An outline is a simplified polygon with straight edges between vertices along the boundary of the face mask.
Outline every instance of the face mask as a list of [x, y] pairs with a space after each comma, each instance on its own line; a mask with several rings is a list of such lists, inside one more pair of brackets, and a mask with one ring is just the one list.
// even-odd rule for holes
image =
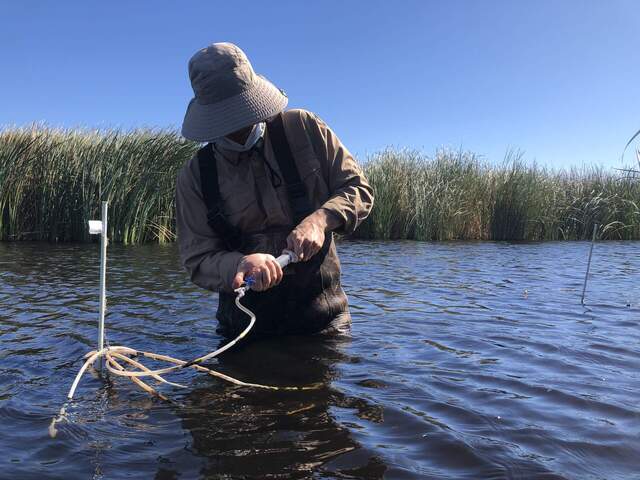
[[263, 135], [265, 130], [265, 122], [261, 122], [254, 125], [251, 132], [247, 138], [244, 144], [240, 144], [226, 137], [222, 137], [215, 140], [215, 143], [219, 146], [225, 149], [240, 152], [249, 151]]

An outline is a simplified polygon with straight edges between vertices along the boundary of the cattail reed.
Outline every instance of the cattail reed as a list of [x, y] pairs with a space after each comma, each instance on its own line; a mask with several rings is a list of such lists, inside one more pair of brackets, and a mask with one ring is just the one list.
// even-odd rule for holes
[[[499, 163], [488, 162], [472, 153], [442, 150], [431, 157], [416, 151], [388, 149], [361, 160], [367, 177], [375, 189], [375, 204], [370, 216], [356, 233], [358, 238], [432, 240], [588, 240], [595, 223], [601, 224], [600, 239], [640, 239], [640, 182], [616, 171], [593, 166], [567, 170], [555, 170], [524, 162], [521, 154], [512, 151]], [[114, 241], [126, 243], [167, 242], [175, 239], [174, 189], [178, 169], [197, 151], [198, 145], [184, 140], [175, 132], [162, 130], [108, 131], [58, 130], [42, 126], [0, 130], [0, 240], [89, 241], [86, 221], [98, 217], [101, 199], [111, 202], [109, 237]]]

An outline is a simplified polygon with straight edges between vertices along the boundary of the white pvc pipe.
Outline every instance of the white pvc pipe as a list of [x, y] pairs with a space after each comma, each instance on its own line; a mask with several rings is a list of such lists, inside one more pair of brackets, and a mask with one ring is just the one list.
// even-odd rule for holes
[[[108, 202], [103, 200], [102, 205], [101, 221], [102, 219], [101, 244], [100, 271], [100, 307], [99, 318], [98, 341], [98, 352], [102, 351], [104, 347], [104, 322], [106, 310], [106, 270], [107, 244], [108, 242], [107, 231]], [[100, 358], [98, 365], [100, 367], [102, 362]]]
[[596, 236], [598, 225], [596, 222], [594, 225], [591, 244], [589, 252], [587, 268], [586, 270], [581, 299], [581, 304], [584, 305], [585, 294], [586, 292], [587, 284], [590, 268], [592, 257], [593, 250], [596, 239]]

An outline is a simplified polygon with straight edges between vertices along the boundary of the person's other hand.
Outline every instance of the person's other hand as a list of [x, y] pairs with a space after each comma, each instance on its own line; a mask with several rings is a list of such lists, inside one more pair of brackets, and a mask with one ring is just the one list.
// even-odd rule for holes
[[255, 282], [251, 288], [257, 291], [264, 291], [280, 283], [283, 276], [283, 271], [273, 255], [256, 253], [244, 256], [240, 262], [232, 286], [233, 289], [240, 288], [248, 277], [253, 276]]
[[292, 251], [297, 255], [299, 261], [307, 261], [320, 251], [324, 243], [325, 237], [326, 222], [312, 215], [303, 220], [287, 237], [287, 248]]

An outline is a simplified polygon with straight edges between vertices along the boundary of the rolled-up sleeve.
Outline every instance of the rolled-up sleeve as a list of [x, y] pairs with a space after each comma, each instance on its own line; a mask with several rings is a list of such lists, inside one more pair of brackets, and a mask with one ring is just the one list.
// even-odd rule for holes
[[195, 284], [210, 291], [231, 291], [233, 279], [237, 270], [238, 265], [243, 255], [239, 252], [226, 250], [224, 241], [207, 225], [207, 209], [203, 200], [193, 159], [183, 167], [178, 175], [176, 189], [176, 219], [179, 251], [182, 263]]
[[336, 230], [337, 233], [346, 234], [352, 234], [356, 229], [369, 214], [373, 205], [373, 191], [357, 162], [333, 131], [315, 114], [308, 112], [307, 124], [315, 151], [321, 161], [326, 161], [324, 171], [330, 193], [330, 197], [321, 207], [342, 220], [342, 226]]

